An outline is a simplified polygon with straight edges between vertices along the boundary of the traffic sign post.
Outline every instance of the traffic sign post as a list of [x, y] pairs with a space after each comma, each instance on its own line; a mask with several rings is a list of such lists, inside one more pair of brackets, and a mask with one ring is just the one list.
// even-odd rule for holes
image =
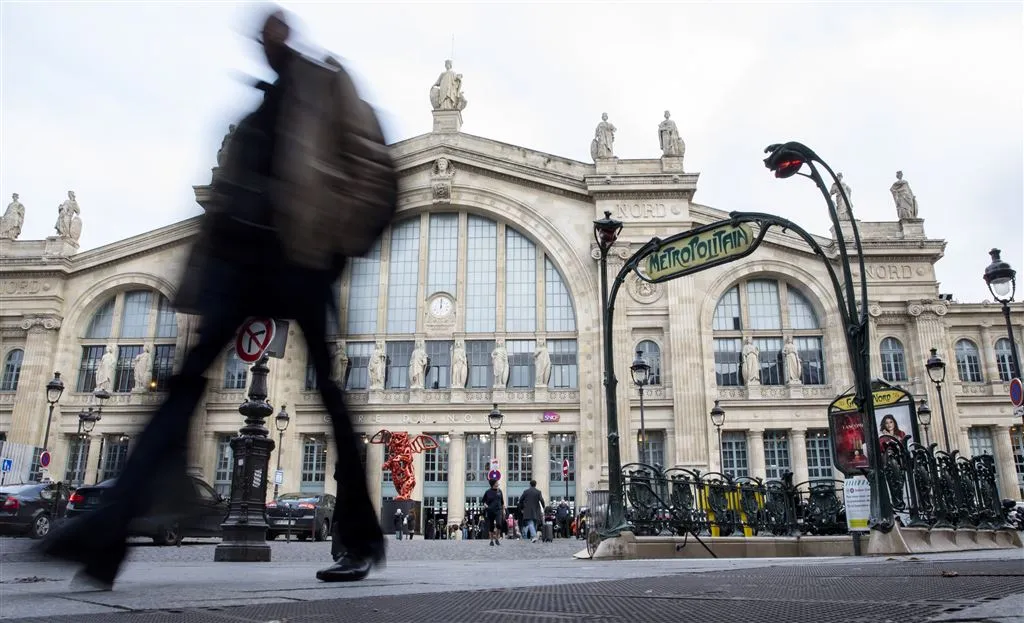
[[51, 454], [47, 451], [44, 450], [39, 457], [39, 466], [44, 470], [48, 468], [51, 462]]
[[1012, 404], [1016, 407], [1024, 406], [1024, 385], [1019, 377], [1011, 380], [1009, 387], [1009, 394]]
[[568, 503], [569, 493], [569, 478], [568, 480], [569, 472], [569, 468], [570, 466], [569, 461], [566, 457], [562, 462], [562, 470], [563, 480], [565, 484], [565, 499]]
[[236, 339], [236, 352], [240, 360], [246, 363], [255, 363], [266, 353], [274, 338], [276, 330], [276, 324], [271, 318], [249, 318], [242, 326]]
[[7, 473], [13, 470], [13, 459], [4, 457], [0, 463], [0, 484], [3, 484], [5, 482]]
[[488, 474], [488, 480], [492, 480], [499, 481], [501, 480], [501, 472], [496, 469], [492, 469]]

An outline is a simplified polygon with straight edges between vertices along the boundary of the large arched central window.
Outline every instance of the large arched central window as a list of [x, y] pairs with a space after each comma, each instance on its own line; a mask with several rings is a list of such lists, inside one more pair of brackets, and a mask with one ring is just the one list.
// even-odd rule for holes
[[416, 215], [397, 222], [367, 255], [351, 262], [345, 324], [348, 362], [347, 389], [368, 389], [367, 368], [377, 340], [384, 340], [387, 360], [386, 389], [403, 389], [409, 386], [409, 360], [428, 322], [451, 326], [452, 338], [437, 336], [436, 327], [423, 346], [430, 361], [425, 380], [425, 389], [444, 389], [451, 385], [451, 367], [456, 337], [463, 340], [468, 364], [466, 388], [491, 388], [493, 383], [492, 353], [503, 344], [508, 356], [509, 372], [508, 388], [534, 388], [537, 384], [536, 355], [545, 347], [550, 361], [548, 388], [577, 388], [577, 331], [575, 311], [568, 287], [554, 262], [532, 240], [512, 226], [464, 211]]
[[135, 384], [134, 360], [146, 347], [150, 348], [151, 374], [151, 387], [139, 389], [154, 390], [165, 390], [173, 371], [177, 330], [176, 315], [168, 299], [159, 293], [151, 290], [133, 290], [116, 294], [105, 301], [93, 315], [81, 340], [82, 353], [75, 387], [77, 392], [92, 392], [95, 388], [95, 374], [108, 347], [117, 360], [110, 391], [116, 393], [132, 392]]
[[823, 332], [817, 315], [805, 295], [796, 286], [783, 281], [764, 279], [752, 279], [741, 282], [727, 290], [720, 298], [713, 317], [714, 349], [716, 377], [718, 386], [736, 386], [750, 383], [744, 378], [742, 352], [747, 337], [758, 351], [760, 385], [784, 385], [788, 379], [783, 353], [786, 338], [791, 337], [799, 355], [801, 369], [798, 373], [803, 384], [822, 384], [826, 383], [823, 356]]

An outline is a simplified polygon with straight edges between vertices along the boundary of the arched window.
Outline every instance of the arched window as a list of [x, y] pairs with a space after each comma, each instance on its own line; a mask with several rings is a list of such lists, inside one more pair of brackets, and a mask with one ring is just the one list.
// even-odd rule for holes
[[[515, 227], [466, 212], [443, 212], [410, 217], [395, 223], [369, 255], [353, 260], [348, 278], [346, 317], [349, 364], [348, 390], [368, 390], [369, 378], [367, 367], [377, 340], [384, 340], [387, 367], [385, 388], [406, 389], [410, 361], [417, 333], [424, 332], [424, 323], [450, 325], [453, 333], [462, 334], [468, 366], [466, 389], [491, 388], [493, 380], [491, 355], [501, 339], [508, 354], [510, 388], [532, 388], [536, 385], [535, 354], [543, 340], [550, 356], [549, 388], [578, 388], [577, 322], [571, 294], [555, 262], [532, 240]], [[437, 337], [425, 340], [424, 347], [431, 363], [426, 376], [426, 389], [449, 389], [455, 340]]]
[[95, 388], [95, 373], [108, 347], [117, 360], [110, 392], [131, 392], [134, 388], [134, 359], [149, 346], [152, 365], [150, 391], [164, 391], [173, 373], [177, 332], [176, 315], [168, 299], [161, 294], [151, 290], [133, 290], [116, 294], [104, 302], [93, 315], [81, 340], [82, 354], [76, 385], [77, 392], [92, 392]]
[[983, 382], [979, 351], [975, 343], [967, 339], [961, 339], [956, 342], [955, 347], [955, 354], [959, 379], [963, 382]]
[[1011, 341], [1007, 338], [1000, 338], [995, 345], [995, 354], [1000, 380], [1007, 383], [1013, 379], [1013, 355], [1011, 347]]
[[7, 353], [4, 362], [2, 376], [0, 379], [0, 391], [5, 392], [15, 392], [17, 388], [23, 361], [24, 350], [20, 349], [13, 349]]
[[782, 385], [788, 381], [788, 373], [785, 369], [782, 353], [786, 337], [791, 336], [799, 354], [801, 365], [799, 376], [803, 384], [814, 385], [826, 383], [823, 355], [823, 333], [819, 319], [813, 307], [797, 286], [781, 281], [751, 278], [728, 289], [720, 298], [713, 315], [714, 349], [716, 379], [718, 386], [737, 386], [749, 382], [743, 375], [742, 355], [744, 339], [749, 338], [758, 350], [760, 366], [759, 382], [764, 385]]
[[880, 351], [883, 379], [889, 382], [904, 382], [908, 380], [904, 349], [902, 343], [897, 339], [892, 337], [888, 337], [881, 341]]
[[650, 367], [648, 385], [661, 385], [661, 356], [660, 347], [654, 342], [650, 340], [643, 340], [637, 344], [636, 350], [641, 351], [642, 355]]
[[246, 363], [241, 360], [238, 355], [233, 345], [225, 355], [224, 366], [224, 381], [223, 385], [224, 389], [235, 390], [246, 388], [248, 367]]

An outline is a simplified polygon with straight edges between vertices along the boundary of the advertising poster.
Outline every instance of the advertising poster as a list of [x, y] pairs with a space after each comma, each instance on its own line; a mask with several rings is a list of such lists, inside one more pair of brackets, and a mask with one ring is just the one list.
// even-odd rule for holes
[[865, 430], [864, 417], [857, 409], [852, 392], [836, 398], [829, 407], [828, 417], [832, 443], [833, 461], [836, 468], [848, 477], [860, 475], [869, 464], [867, 441], [872, 437], [871, 433], [878, 437], [887, 434], [902, 440], [906, 439], [917, 440], [917, 424], [913, 396], [901, 388], [877, 380], [872, 383], [875, 414], [872, 432]]

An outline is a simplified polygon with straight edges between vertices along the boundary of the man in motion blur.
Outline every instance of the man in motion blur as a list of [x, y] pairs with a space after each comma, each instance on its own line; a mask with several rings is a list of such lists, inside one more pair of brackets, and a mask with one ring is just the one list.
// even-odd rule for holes
[[273, 84], [259, 83], [265, 101], [239, 124], [227, 145], [225, 161], [213, 183], [214, 198], [205, 215], [174, 305], [178, 311], [202, 316], [198, 342], [187, 352], [180, 372], [171, 380], [168, 396], [140, 436], [120, 478], [105, 498], [103, 507], [56, 530], [41, 545], [45, 554], [82, 564], [85, 577], [110, 589], [126, 555], [125, 540], [129, 521], [145, 511], [161, 479], [180, 480], [185, 472], [189, 421], [206, 388], [205, 373], [249, 315], [296, 320], [308, 344], [324, 405], [331, 418], [337, 447], [334, 564], [316, 573], [322, 581], [358, 581], [384, 559], [383, 535], [369, 496], [358, 445], [340, 388], [331, 378], [331, 360], [325, 336], [327, 312], [334, 304], [330, 286], [339, 277], [346, 257], [358, 256], [368, 250], [391, 220], [397, 199], [397, 179], [375, 114], [359, 97], [351, 80], [334, 58], [324, 63], [300, 55], [287, 45], [291, 31], [282, 12], [274, 11], [264, 21], [261, 41], [268, 63], [279, 77]]

